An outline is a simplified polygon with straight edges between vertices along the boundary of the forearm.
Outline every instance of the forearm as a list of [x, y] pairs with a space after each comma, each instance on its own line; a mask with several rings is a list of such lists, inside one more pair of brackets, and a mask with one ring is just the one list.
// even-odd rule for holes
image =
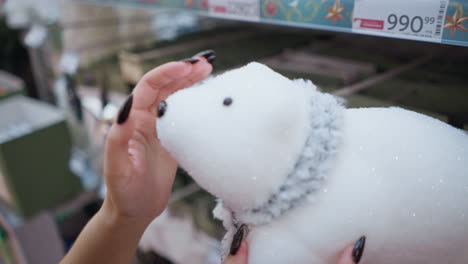
[[138, 243], [148, 223], [148, 222], [118, 216], [112, 211], [105, 202], [103, 206], [86, 226], [79, 236], [72, 248], [61, 262], [63, 264], [74, 263], [72, 264], [89, 263], [100, 263], [104, 264], [108, 263], [117, 264], [121, 263], [126, 264], [130, 263], [135, 254]]

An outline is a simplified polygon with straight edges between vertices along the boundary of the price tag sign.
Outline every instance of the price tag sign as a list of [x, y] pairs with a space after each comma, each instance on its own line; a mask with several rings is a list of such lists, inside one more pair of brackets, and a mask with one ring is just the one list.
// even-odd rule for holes
[[210, 0], [209, 3], [210, 15], [223, 18], [228, 18], [244, 20], [253, 21], [260, 21], [260, 0]]
[[394, 37], [434, 42], [441, 42], [444, 22], [449, 0], [394, 0], [390, 1], [386, 0], [355, 0], [354, 14], [353, 19], [353, 32], [382, 36]]

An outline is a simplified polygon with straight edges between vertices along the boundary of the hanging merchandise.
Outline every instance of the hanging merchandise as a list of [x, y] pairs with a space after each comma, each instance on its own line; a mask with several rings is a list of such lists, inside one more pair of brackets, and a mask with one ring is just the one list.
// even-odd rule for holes
[[60, 15], [60, 4], [59, 0], [15, 0], [13, 1], [6, 1], [4, 7], [4, 11], [6, 15], [8, 25], [13, 28], [24, 28], [36, 23], [47, 24], [55, 22], [59, 19]]
[[75, 74], [78, 69], [80, 61], [80, 56], [76, 52], [70, 51], [64, 51], [60, 59], [59, 66], [60, 70], [64, 73], [71, 75]]
[[38, 48], [43, 44], [47, 37], [47, 31], [45, 27], [43, 25], [35, 24], [30, 29], [26, 35], [24, 39], [24, 43], [29, 47], [34, 48]]
[[82, 100], [77, 91], [76, 83], [74, 77], [69, 74], [64, 74], [54, 82], [54, 94], [59, 107], [65, 114], [67, 124], [70, 129], [73, 144], [70, 153], [70, 158], [68, 164], [71, 172], [79, 178], [83, 188], [86, 190], [92, 190], [100, 185], [100, 179], [96, 172], [95, 168], [99, 162], [99, 154], [91, 157], [89, 155], [95, 153], [93, 144], [91, 144], [87, 128], [84, 124], [85, 122], [84, 114], [85, 114]]

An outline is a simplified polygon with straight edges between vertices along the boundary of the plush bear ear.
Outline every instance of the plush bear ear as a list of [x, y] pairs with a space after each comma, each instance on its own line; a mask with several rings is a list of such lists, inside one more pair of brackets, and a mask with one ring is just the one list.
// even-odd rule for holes
[[[321, 93], [324, 93], [320, 87], [317, 87], [312, 81], [303, 79], [296, 79], [292, 80], [295, 84], [296, 85], [305, 89], [308, 90]], [[337, 102], [338, 104], [346, 107], [347, 103], [347, 101], [344, 97], [336, 96], [330, 93]]]
[[334, 97], [340, 105], [344, 106], [345, 107], [347, 106], [347, 102], [346, 98], [338, 96], [334, 96]]
[[294, 79], [292, 80], [291, 80], [296, 86], [301, 87], [305, 89], [313, 91], [317, 91], [319, 90], [315, 84], [312, 81], [304, 79]]

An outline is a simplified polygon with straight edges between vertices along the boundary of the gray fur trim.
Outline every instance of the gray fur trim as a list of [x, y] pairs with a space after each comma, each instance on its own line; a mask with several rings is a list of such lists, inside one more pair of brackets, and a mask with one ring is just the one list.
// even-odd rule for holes
[[337, 98], [331, 95], [312, 90], [310, 81], [299, 80], [295, 80], [299, 85], [303, 85], [305, 89], [311, 90], [310, 97], [310, 112], [309, 135], [305, 142], [303, 150], [298, 158], [293, 171], [289, 174], [284, 182], [270, 198], [267, 202], [260, 206], [255, 208], [241, 211], [232, 211], [233, 225], [244, 223], [251, 226], [269, 223], [274, 219], [297, 206], [303, 202], [309, 197], [313, 198], [313, 194], [321, 188], [329, 170], [333, 164], [333, 157], [337, 152], [340, 142], [342, 129], [344, 106], [338, 102]]

